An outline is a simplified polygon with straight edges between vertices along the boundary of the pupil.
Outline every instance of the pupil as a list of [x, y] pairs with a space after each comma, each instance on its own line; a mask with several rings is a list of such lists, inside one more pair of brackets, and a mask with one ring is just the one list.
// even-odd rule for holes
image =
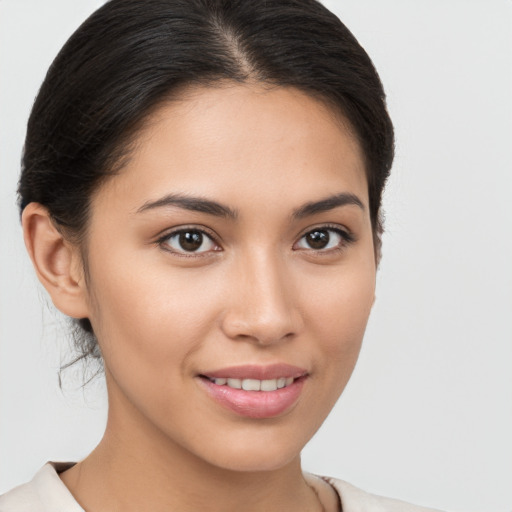
[[203, 235], [199, 232], [195, 231], [190, 231], [188, 232], [184, 232], [180, 233], [179, 237], [179, 241], [180, 245], [184, 250], [191, 251], [195, 251], [201, 247], [203, 239]]
[[321, 249], [327, 246], [329, 242], [329, 235], [327, 231], [323, 230], [322, 231], [318, 230], [312, 232], [307, 235], [307, 241], [309, 246], [315, 249]]

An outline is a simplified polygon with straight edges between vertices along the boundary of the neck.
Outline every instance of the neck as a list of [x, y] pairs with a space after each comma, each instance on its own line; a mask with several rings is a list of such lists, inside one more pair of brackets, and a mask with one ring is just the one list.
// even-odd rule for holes
[[118, 416], [111, 402], [106, 432], [102, 440], [95, 450], [83, 461], [61, 475], [62, 480], [68, 487], [82, 507], [89, 512], [99, 512], [118, 509], [127, 512], [142, 510], [162, 511], [179, 510], [184, 512], [202, 510], [229, 512], [254, 512], [321, 511], [322, 507], [315, 493], [303, 477], [298, 456], [283, 467], [262, 471], [236, 471], [215, 466], [200, 458], [170, 439], [162, 432], [139, 417]]

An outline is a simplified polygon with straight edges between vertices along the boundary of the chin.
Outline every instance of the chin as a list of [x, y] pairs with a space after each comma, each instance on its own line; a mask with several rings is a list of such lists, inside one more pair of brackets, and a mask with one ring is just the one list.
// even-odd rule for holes
[[209, 461], [212, 465], [228, 471], [245, 472], [265, 472], [276, 471], [287, 466], [295, 460], [298, 460], [300, 456], [300, 451], [294, 451], [291, 453], [284, 453], [279, 450], [267, 450], [265, 454], [260, 450], [245, 450], [244, 452], [230, 453], [225, 453]]
[[227, 436], [220, 439], [211, 439], [207, 446], [203, 446], [202, 454], [197, 449], [196, 454], [211, 465], [230, 471], [248, 472], [275, 471], [299, 460], [301, 451], [314, 432], [307, 436], [302, 432], [272, 432], [273, 429], [260, 428], [247, 432], [238, 432], [231, 436]]

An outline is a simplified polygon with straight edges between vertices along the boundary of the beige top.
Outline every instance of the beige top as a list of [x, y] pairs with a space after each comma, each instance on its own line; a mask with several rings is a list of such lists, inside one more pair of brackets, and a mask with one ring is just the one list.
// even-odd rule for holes
[[[57, 474], [72, 466], [74, 463], [59, 463], [49, 462], [40, 469], [31, 481], [15, 488], [0, 497], [0, 512], [84, 512]], [[342, 512], [437, 512], [431, 509], [415, 506], [404, 502], [369, 494], [341, 480], [330, 478], [324, 478], [338, 493], [342, 507]]]

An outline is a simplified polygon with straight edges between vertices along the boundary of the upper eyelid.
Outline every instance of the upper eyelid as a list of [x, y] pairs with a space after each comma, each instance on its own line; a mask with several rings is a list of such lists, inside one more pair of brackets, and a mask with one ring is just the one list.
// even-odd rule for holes
[[354, 236], [353, 232], [349, 229], [339, 224], [326, 223], [324, 224], [320, 224], [311, 226], [302, 231], [297, 238], [299, 239], [303, 237], [309, 233], [316, 230], [330, 230], [344, 233], [352, 238]]
[[336, 247], [325, 249], [309, 249], [303, 248], [294, 250], [305, 251], [320, 255], [321, 254], [330, 254], [335, 251], [345, 248], [357, 241], [357, 238], [352, 231], [339, 225], [324, 224], [308, 228], [297, 240], [294, 244], [294, 248], [307, 234], [317, 230], [328, 230], [336, 232], [342, 239], [342, 242]]
[[210, 229], [204, 226], [200, 225], [184, 225], [172, 228], [168, 228], [163, 230], [155, 236], [155, 240], [160, 241], [169, 238], [174, 235], [182, 232], [193, 231], [198, 231], [212, 239], [215, 243], [219, 244], [220, 237], [214, 232]]
[[[198, 252], [192, 251], [179, 251], [169, 246], [171, 245], [165, 243], [172, 237], [182, 232], [193, 231], [198, 231], [209, 238], [215, 246], [219, 247], [223, 250], [221, 246], [214, 235], [210, 234], [206, 228], [194, 226], [192, 227], [178, 227], [161, 231], [161, 235], [157, 236], [153, 243], [159, 246], [163, 250], [180, 258], [204, 258], [209, 256], [218, 251], [214, 250], [210, 250]], [[167, 248], [163, 246], [167, 244]]]

